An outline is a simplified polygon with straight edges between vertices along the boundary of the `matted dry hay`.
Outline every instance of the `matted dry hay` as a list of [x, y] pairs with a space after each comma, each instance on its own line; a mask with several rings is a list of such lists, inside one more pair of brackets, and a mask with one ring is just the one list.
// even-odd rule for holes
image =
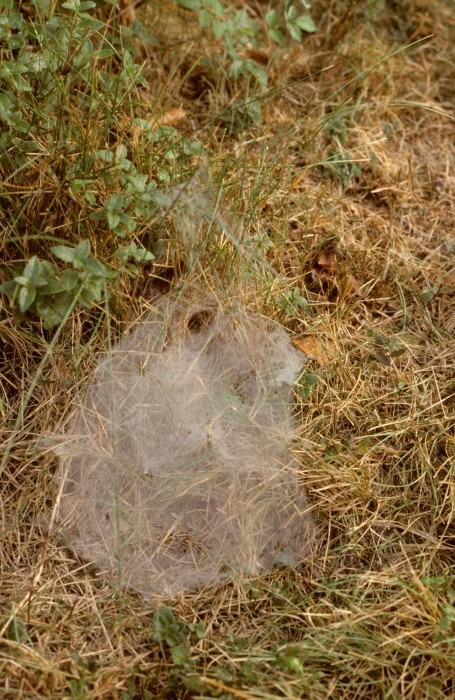
[[195, 305], [175, 296], [162, 299], [138, 326], [98, 363], [83, 404], [73, 413], [59, 447], [57, 521], [69, 546], [82, 558], [95, 563], [100, 576], [148, 596], [175, 593], [207, 586], [232, 577], [253, 575], [277, 564], [298, 564], [306, 557], [312, 537], [313, 526], [288, 442], [293, 434], [289, 408], [292, 384], [303, 365], [304, 355], [293, 348], [286, 333], [276, 324], [240, 311], [225, 316], [214, 298]]

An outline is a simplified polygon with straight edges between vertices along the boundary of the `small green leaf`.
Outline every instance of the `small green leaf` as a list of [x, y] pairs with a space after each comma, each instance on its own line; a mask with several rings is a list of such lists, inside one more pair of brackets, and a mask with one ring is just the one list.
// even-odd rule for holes
[[138, 263], [149, 262], [155, 259], [155, 256], [149, 251], [142, 247], [138, 247], [134, 241], [128, 246], [120, 246], [114, 254], [114, 258], [117, 258], [121, 260], [125, 263], [131, 258]]
[[358, 449], [360, 452], [365, 453], [370, 449], [373, 441], [371, 437], [369, 436], [365, 436], [367, 437], [362, 438], [358, 445]]
[[318, 384], [321, 378], [315, 373], [304, 371], [299, 378], [296, 383], [296, 390], [305, 401], [309, 399], [312, 388]]
[[190, 653], [188, 647], [184, 644], [180, 644], [172, 648], [171, 654], [173, 663], [177, 666], [184, 666], [188, 664], [191, 660]]
[[212, 29], [215, 39], [218, 40], [222, 39], [226, 29], [225, 24], [223, 21], [218, 21], [214, 20], [212, 24]]
[[204, 623], [201, 621], [197, 623], [189, 623], [188, 626], [189, 630], [195, 635], [198, 640], [201, 640], [205, 635], [205, 627]]
[[267, 25], [270, 29], [279, 27], [280, 23], [279, 17], [277, 11], [275, 10], [269, 10], [266, 14], [265, 16], [265, 20]]
[[318, 375], [314, 373], [306, 372], [305, 379], [307, 386], [311, 387], [315, 386], [319, 383], [320, 379]]
[[99, 279], [93, 278], [88, 279], [82, 288], [79, 299], [82, 305], [86, 308], [90, 308], [96, 302], [101, 301], [104, 288], [104, 281]]
[[103, 162], [109, 164], [113, 163], [114, 159], [114, 154], [110, 151], [106, 149], [102, 149], [97, 152], [97, 154], [99, 159]]
[[139, 270], [137, 266], [132, 263], [128, 262], [124, 263], [125, 266], [123, 271], [127, 274], [134, 278], [135, 277], [139, 274]]
[[302, 15], [294, 20], [295, 24], [297, 24], [299, 28], [308, 33], [314, 33], [316, 30], [316, 26], [312, 18], [308, 15]]
[[20, 311], [25, 312], [33, 303], [36, 297], [36, 289], [31, 286], [23, 286], [20, 290], [18, 300]]
[[123, 195], [119, 193], [116, 193], [111, 196], [107, 202], [105, 207], [107, 211], [111, 212], [115, 212], [120, 213], [123, 209]]
[[106, 218], [106, 214], [104, 209], [90, 213], [92, 214], [89, 215], [89, 219], [94, 221], [98, 221], [105, 220]]
[[61, 245], [51, 246], [51, 251], [55, 257], [63, 261], [68, 263], [72, 263], [75, 258], [75, 249], [70, 247]]
[[132, 173], [127, 176], [127, 180], [129, 187], [129, 189], [135, 191], [133, 192], [141, 193], [145, 192], [147, 184], [147, 176], [136, 173]]
[[27, 263], [23, 271], [23, 276], [33, 281], [39, 277], [39, 273], [40, 263], [38, 256], [33, 256]]
[[288, 21], [292, 21], [296, 19], [298, 13], [296, 8], [295, 5], [291, 4], [289, 8], [285, 13], [287, 22]]
[[187, 9], [195, 11], [199, 10], [201, 6], [201, 0], [177, 0], [178, 4]]
[[107, 213], [107, 221], [109, 226], [111, 230], [115, 230], [117, 228], [121, 221], [120, 214], [108, 210]]
[[93, 275], [103, 278], [109, 277], [109, 271], [100, 261], [95, 258], [90, 258], [85, 261], [84, 267], [84, 271]]
[[73, 290], [77, 286], [79, 279], [79, 275], [77, 271], [73, 269], [67, 269], [62, 272], [61, 278], [61, 282], [64, 290], [69, 292]]
[[102, 60], [108, 58], [116, 54], [116, 53], [115, 49], [111, 48], [103, 48], [105, 49], [100, 49], [97, 54], [97, 59]]
[[153, 622], [154, 630], [153, 639], [158, 642], [162, 643], [164, 642], [171, 648], [186, 642], [186, 636], [182, 627], [182, 623], [176, 619], [171, 610], [165, 607], [159, 607], [154, 614]]
[[285, 41], [285, 37], [284, 33], [280, 30], [276, 28], [273, 28], [269, 29], [269, 35], [273, 42], [279, 45], [283, 45], [284, 41]]
[[91, 245], [90, 247], [90, 242], [87, 238], [78, 243], [75, 249], [76, 254], [79, 259], [84, 260], [90, 255]]
[[96, 198], [93, 192], [87, 191], [84, 194], [84, 198], [88, 204], [92, 205], [93, 207], [96, 203]]
[[45, 328], [49, 329], [61, 323], [65, 317], [74, 300], [71, 294], [63, 293], [56, 298], [53, 302], [49, 301], [47, 297], [37, 299], [35, 305], [36, 312], [43, 320]]
[[15, 281], [13, 280], [9, 280], [1, 285], [0, 286], [0, 292], [5, 294], [9, 297], [12, 297], [17, 289], [17, 285]]
[[299, 42], [301, 39], [301, 30], [299, 26], [294, 22], [290, 21], [286, 23], [286, 26], [290, 35], [295, 41]]
[[55, 279], [49, 279], [46, 285], [38, 289], [40, 295], [52, 295], [57, 294], [65, 290], [62, 284], [59, 280]]
[[137, 226], [137, 223], [130, 215], [126, 214], [122, 214], [121, 217], [121, 222], [126, 228], [129, 232], [131, 232], [135, 230]]
[[201, 9], [198, 13], [198, 22], [201, 29], [204, 29], [210, 26], [211, 22], [211, 15], [209, 11], [205, 9]]
[[220, 0], [206, 0], [207, 4], [211, 7], [210, 8], [214, 13], [217, 19], [219, 19], [223, 18], [224, 12], [223, 6]]
[[18, 276], [14, 278], [14, 281], [18, 284], [24, 286], [31, 286], [32, 284], [31, 280], [27, 277], [23, 276]]

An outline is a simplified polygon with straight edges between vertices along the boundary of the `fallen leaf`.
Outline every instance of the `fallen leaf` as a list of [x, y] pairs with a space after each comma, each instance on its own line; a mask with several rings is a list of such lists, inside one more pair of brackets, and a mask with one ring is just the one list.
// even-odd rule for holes
[[318, 257], [317, 263], [323, 270], [328, 271], [336, 271], [337, 265], [337, 256], [335, 251], [330, 252], [321, 252]]
[[261, 65], [266, 66], [268, 65], [270, 58], [270, 52], [263, 48], [255, 49], [249, 46], [245, 54], [248, 59], [252, 60]]
[[384, 353], [381, 351], [377, 350], [369, 357], [373, 360], [375, 360], [379, 363], [384, 366], [390, 366], [391, 362], [388, 356]]
[[298, 188], [301, 182], [305, 177], [306, 176], [308, 171], [305, 168], [302, 172], [295, 177], [291, 184], [291, 190], [294, 190]]
[[159, 118], [157, 122], [157, 126], [175, 126], [182, 123], [186, 119], [187, 115], [186, 111], [181, 107], [180, 107], [170, 109], [166, 112]]
[[329, 351], [327, 347], [323, 347], [321, 341], [313, 335], [310, 335], [299, 338], [292, 339], [292, 343], [294, 347], [302, 352], [311, 359], [316, 361], [320, 367], [322, 367], [329, 363], [334, 358], [334, 353]]

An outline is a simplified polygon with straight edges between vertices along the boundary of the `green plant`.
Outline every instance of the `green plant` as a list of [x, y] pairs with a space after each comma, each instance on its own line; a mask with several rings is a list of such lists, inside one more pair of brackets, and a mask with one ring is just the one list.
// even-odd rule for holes
[[286, 290], [275, 298], [287, 317], [292, 317], [299, 313], [300, 308], [308, 312], [309, 307], [309, 303], [305, 296], [303, 296], [301, 288], [296, 287], [291, 290]]
[[[59, 6], [46, 0], [34, 0], [34, 20], [27, 20], [12, 0], [0, 0], [0, 59], [0, 169], [3, 175], [0, 194], [4, 215], [0, 228], [3, 250], [0, 272], [4, 282], [0, 287], [20, 313], [33, 313], [43, 320], [45, 327], [50, 328], [60, 323], [69, 309], [79, 303], [87, 308], [99, 302], [124, 274], [137, 276], [140, 264], [154, 260], [153, 240], [147, 235], [149, 251], [141, 243], [138, 229], [145, 231], [170, 200], [158, 187], [175, 181], [201, 152], [201, 142], [183, 138], [174, 127], [159, 126], [149, 104], [145, 111], [136, 89], [148, 86], [141, 67], [123, 45], [115, 20], [103, 21], [96, 16], [96, 2], [71, 0]], [[70, 267], [61, 269], [48, 259], [51, 254]], [[65, 231], [63, 238], [56, 238], [54, 231]], [[125, 239], [125, 244], [119, 247], [117, 238]], [[97, 254], [91, 253], [90, 240]], [[25, 196], [15, 194], [18, 187]]]
[[[248, 56], [247, 48], [259, 49], [264, 38], [258, 23], [247, 9], [236, 9], [227, 2], [219, 0], [176, 0], [181, 6], [196, 13], [200, 28], [204, 30], [210, 30], [217, 41], [221, 41], [225, 46], [231, 62], [229, 72], [233, 78], [252, 76], [264, 88], [267, 84], [267, 73], [262, 65]], [[273, 8], [273, 2], [269, 3], [271, 7], [265, 17], [265, 28], [269, 38], [275, 43], [283, 44], [287, 35], [296, 41], [300, 41], [302, 37], [302, 32], [316, 32], [316, 27], [308, 12], [312, 5], [306, 0], [300, 0], [306, 11], [301, 14], [297, 0], [286, 0], [283, 10], [279, 11]]]
[[85, 660], [76, 652], [72, 652], [71, 657], [71, 668], [70, 672], [72, 676], [68, 682], [71, 698], [78, 700], [82, 700], [87, 697], [93, 685], [93, 676], [96, 669], [96, 664], [93, 659]]
[[270, 38], [276, 43], [280, 45], [284, 43], [286, 37], [286, 33], [294, 40], [298, 42], [302, 40], [302, 32], [311, 33], [316, 32], [316, 26], [308, 12], [311, 7], [311, 3], [306, 0], [301, 0], [300, 4], [304, 5], [305, 11], [301, 14], [298, 8], [299, 3], [294, 0], [286, 0], [283, 13], [279, 13], [276, 9], [271, 8], [266, 15], [266, 22]]
[[436, 634], [436, 640], [439, 642], [445, 642], [455, 649], [455, 576], [451, 575], [442, 575], [440, 576], [427, 576], [423, 578], [422, 583], [438, 600], [438, 605], [441, 615], [438, 625], [438, 630]]
[[407, 351], [398, 337], [394, 335], [389, 337], [384, 336], [380, 334], [375, 334], [370, 328], [367, 332], [367, 336], [372, 340], [373, 349], [370, 357], [385, 366], [390, 366], [392, 361], [402, 356]]
[[297, 392], [302, 399], [306, 401], [310, 398], [310, 395], [313, 388], [319, 384], [320, 378], [318, 374], [305, 370], [300, 376], [297, 381], [295, 386]]
[[264, 87], [267, 83], [267, 73], [260, 64], [244, 55], [246, 48], [250, 44], [254, 47], [258, 48], [260, 44], [259, 39], [259, 29], [246, 9], [235, 9], [220, 0], [177, 0], [178, 4], [187, 9], [194, 11], [197, 15], [199, 27], [204, 30], [209, 29], [217, 40], [223, 43], [228, 53], [231, 63], [229, 71], [232, 77], [249, 76], [254, 78]]
[[170, 609], [165, 607], [159, 607], [156, 611], [154, 616], [153, 623], [154, 630], [153, 639], [161, 644], [166, 643], [169, 648], [174, 648], [180, 644], [186, 644], [190, 636], [200, 640], [204, 636], [205, 632], [203, 623], [187, 623], [176, 618]]
[[204, 623], [186, 623], [180, 619], [176, 618], [170, 609], [165, 607], [159, 607], [154, 614], [153, 623], [153, 640], [159, 643], [164, 653], [163, 645], [167, 646], [170, 650], [173, 667], [172, 672], [172, 677], [175, 681], [180, 680], [187, 687], [193, 690], [202, 689], [198, 677], [192, 675], [195, 669], [195, 663], [192, 658], [190, 646], [192, 642], [200, 640], [204, 637], [205, 632]]
[[[17, 302], [18, 309], [23, 314], [28, 311], [32, 311], [42, 319], [46, 328], [51, 328], [61, 323], [70, 307], [74, 307], [77, 302], [86, 308], [90, 308], [94, 304], [101, 301], [108, 285], [116, 280], [122, 268], [116, 271], [110, 269], [90, 254], [90, 242], [84, 239], [74, 248], [62, 245], [54, 246], [50, 249], [54, 256], [71, 266], [60, 271], [53, 263], [34, 256], [28, 261], [21, 274], [0, 287], [0, 291], [8, 295], [13, 303]], [[113, 256], [122, 262], [130, 274], [136, 275], [139, 268], [129, 260], [141, 263], [153, 260], [154, 256], [148, 251], [132, 242], [129, 246], [120, 246]]]

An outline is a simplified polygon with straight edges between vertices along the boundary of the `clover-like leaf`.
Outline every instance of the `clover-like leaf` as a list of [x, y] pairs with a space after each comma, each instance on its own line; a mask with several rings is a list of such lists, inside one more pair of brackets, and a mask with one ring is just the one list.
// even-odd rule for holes
[[22, 286], [19, 292], [18, 299], [19, 308], [21, 312], [25, 312], [33, 303], [36, 297], [36, 291], [35, 287], [31, 286]]

